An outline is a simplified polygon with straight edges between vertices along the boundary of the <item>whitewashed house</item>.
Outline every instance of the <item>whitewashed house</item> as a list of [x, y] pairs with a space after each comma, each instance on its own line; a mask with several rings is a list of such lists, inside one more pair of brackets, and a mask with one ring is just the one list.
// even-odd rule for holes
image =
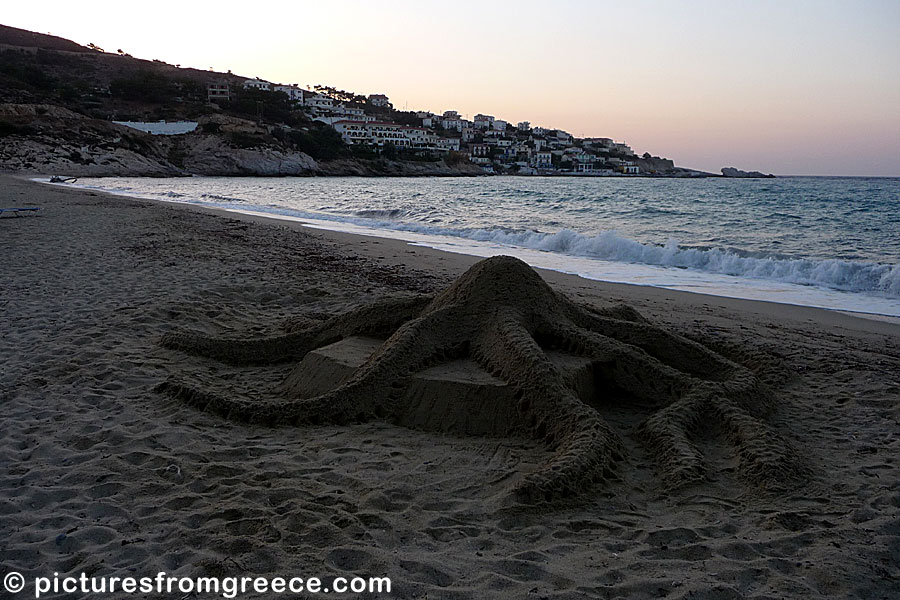
[[331, 98], [322, 94], [307, 91], [304, 95], [303, 105], [315, 110], [330, 111], [334, 108], [334, 100]]
[[408, 126], [395, 123], [378, 121], [340, 120], [333, 124], [334, 129], [339, 133], [346, 144], [362, 144], [380, 147], [388, 143], [398, 147], [421, 148], [433, 147], [435, 143], [435, 136], [425, 128]]
[[368, 103], [376, 107], [390, 107], [391, 104], [387, 95], [381, 94], [370, 94], [368, 97]]
[[532, 166], [543, 169], [547, 169], [552, 168], [552, 153], [549, 151], [538, 151], [533, 154], [533, 161]]
[[303, 104], [304, 100], [304, 94], [308, 92], [296, 85], [275, 85], [273, 89], [276, 91], [285, 93], [292, 102], [298, 104]]
[[477, 114], [474, 118], [474, 124], [475, 128], [480, 129], [490, 129], [492, 124], [494, 120], [493, 116], [481, 114]]
[[452, 130], [460, 132], [462, 131], [463, 125], [462, 121], [457, 117], [453, 117], [449, 118], [445, 116], [441, 122], [442, 127], [447, 130]]
[[272, 83], [267, 81], [258, 78], [246, 80], [243, 84], [243, 89], [257, 89], [263, 91], [272, 91]]
[[445, 151], [460, 151], [460, 138], [451, 138], [439, 137], [437, 140], [437, 145], [438, 149]]

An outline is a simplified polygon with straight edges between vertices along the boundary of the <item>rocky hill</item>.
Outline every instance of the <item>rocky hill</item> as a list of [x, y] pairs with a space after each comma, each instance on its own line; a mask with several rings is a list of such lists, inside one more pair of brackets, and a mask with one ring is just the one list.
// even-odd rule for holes
[[[304, 112], [293, 109], [285, 97], [240, 89], [243, 78], [233, 74], [182, 68], [159, 61], [137, 59], [122, 51], [111, 53], [52, 36], [0, 25], [0, 170], [34, 174], [85, 176], [253, 175], [384, 174], [409, 175], [471, 175], [483, 173], [471, 163], [449, 165], [441, 161], [394, 161], [348, 148], [330, 126], [310, 120]], [[176, 136], [154, 136], [112, 123], [117, 121], [191, 120], [201, 124], [195, 133]], [[230, 82], [237, 95], [231, 102], [218, 106], [207, 102], [206, 89], [209, 82]]]
[[156, 136], [103, 120], [94, 119], [59, 106], [44, 104], [0, 104], [0, 171], [34, 175], [94, 176], [160, 176], [214, 175], [231, 176], [395, 175], [402, 176], [426, 175], [439, 176], [480, 174], [480, 169], [472, 164], [448, 165], [444, 161], [430, 162], [393, 161], [382, 159], [342, 158], [319, 162], [306, 153], [280, 145], [267, 127], [248, 120], [219, 115], [203, 119], [197, 132], [176, 136]]
[[0, 25], [0, 45], [24, 48], [35, 48], [58, 51], [79, 52], [91, 52], [91, 49], [66, 39], [48, 34], [43, 34], [3, 25]]

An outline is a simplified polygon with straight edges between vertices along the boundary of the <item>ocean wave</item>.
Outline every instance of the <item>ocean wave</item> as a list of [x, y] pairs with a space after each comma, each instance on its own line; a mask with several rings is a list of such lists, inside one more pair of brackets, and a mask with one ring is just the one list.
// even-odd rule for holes
[[353, 213], [357, 216], [369, 218], [379, 218], [394, 219], [404, 215], [407, 211], [397, 208], [393, 209], [367, 209], [359, 210]]
[[821, 260], [744, 256], [729, 250], [681, 248], [676, 240], [669, 240], [664, 246], [647, 244], [626, 238], [614, 232], [605, 232], [595, 236], [588, 236], [569, 230], [551, 234], [538, 232], [514, 232], [485, 229], [458, 233], [469, 239], [616, 262], [636, 263], [656, 266], [683, 268], [711, 273], [758, 279], [766, 279], [795, 284], [819, 286], [842, 291], [861, 292], [873, 292], [892, 297], [900, 297], [900, 265], [845, 261], [837, 259]]
[[821, 287], [839, 291], [869, 293], [900, 299], [900, 265], [833, 259], [817, 260], [768, 255], [758, 252], [747, 252], [732, 248], [728, 249], [680, 246], [677, 240], [670, 240], [664, 245], [648, 244], [627, 238], [613, 231], [608, 231], [595, 235], [586, 235], [567, 229], [554, 233], [516, 230], [501, 226], [486, 228], [449, 228], [418, 223], [378, 220], [373, 213], [380, 213], [381, 219], [391, 218], [395, 210], [360, 211], [352, 217], [292, 210], [281, 207], [264, 212], [435, 236], [460, 238], [478, 242], [497, 244], [607, 261], [683, 269], [744, 278], [771, 280], [787, 283]]
[[[833, 290], [861, 293], [895, 299], [900, 298], [900, 265], [850, 259], [846, 254], [840, 256], [833, 245], [830, 249], [831, 258], [799, 258], [786, 248], [787, 254], [734, 247], [725, 236], [710, 245], [682, 245], [674, 238], [663, 244], [645, 243], [624, 236], [614, 231], [607, 231], [594, 235], [566, 229], [553, 233], [505, 227], [500, 223], [492, 227], [466, 227], [472, 220], [453, 214], [442, 214], [440, 210], [403, 208], [361, 209], [344, 208], [343, 214], [337, 213], [338, 207], [324, 201], [317, 209], [307, 210], [274, 203], [267, 205], [254, 199], [251, 193], [245, 200], [225, 195], [196, 191], [186, 194], [169, 190], [153, 193], [132, 188], [129, 181], [116, 181], [113, 188], [107, 181], [101, 186], [77, 185], [140, 197], [166, 197], [176, 201], [193, 202], [288, 217], [357, 225], [363, 227], [406, 232], [443, 238], [447, 237], [606, 261], [691, 270], [697, 272], [818, 287]], [[589, 212], [588, 207], [566, 207], [567, 212]], [[471, 194], [473, 199], [493, 193], [479, 189]], [[791, 214], [781, 211], [777, 218], [790, 218]], [[728, 223], [728, 229], [741, 225]], [[548, 219], [543, 225], [553, 227]], [[592, 222], [586, 218], [587, 228]]]
[[244, 200], [240, 198], [233, 197], [222, 195], [215, 194], [211, 193], [203, 193], [199, 196], [204, 199], [217, 201], [236, 202], [244, 202]]

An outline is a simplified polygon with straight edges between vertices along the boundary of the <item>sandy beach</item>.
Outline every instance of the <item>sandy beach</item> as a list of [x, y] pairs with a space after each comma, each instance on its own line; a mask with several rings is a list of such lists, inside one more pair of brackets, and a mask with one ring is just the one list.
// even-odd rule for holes
[[268, 337], [375, 301], [440, 292], [479, 260], [395, 241], [308, 229], [296, 223], [100, 194], [1, 176], [2, 206], [40, 206], [39, 215], [0, 218], [0, 377], [2, 490], [1, 569], [33, 577], [71, 574], [153, 576], [161, 570], [178, 576], [391, 577], [392, 591], [363, 597], [424, 599], [541, 598], [897, 598], [900, 592], [900, 324], [809, 308], [597, 282], [541, 270], [550, 287], [573, 301], [599, 309], [626, 303], [656, 326], [700, 342], [752, 371], [772, 389], [776, 404], [763, 423], [795, 451], [802, 475], [790, 489], [775, 489], [743, 476], [740, 451], [716, 423], [702, 423], [693, 441], [705, 460], [705, 480], [673, 489], [665, 471], [636, 433], [650, 411], [621, 402], [600, 411], [625, 446], [615, 474], [576, 499], [544, 505], [509, 503], [507, 490], [549, 461], [553, 451], [539, 440], [520, 435], [478, 436], [409, 428], [382, 420], [342, 425], [269, 426], [242, 423], [204, 412], [156, 389], [175, 375], [218, 394], [251, 399], [267, 396], [291, 374], [294, 365], [231, 365], [162, 346], [165, 335], [184, 328], [219, 337]]

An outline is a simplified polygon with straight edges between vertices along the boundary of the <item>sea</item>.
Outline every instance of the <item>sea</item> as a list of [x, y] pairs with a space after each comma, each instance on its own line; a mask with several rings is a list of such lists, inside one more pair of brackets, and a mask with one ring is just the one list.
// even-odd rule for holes
[[532, 265], [593, 279], [900, 318], [900, 178], [788, 177], [769, 179], [598, 177], [529, 177], [495, 176], [470, 178], [365, 178], [359, 177], [269, 178], [194, 177], [178, 178], [80, 178], [74, 185], [133, 197], [206, 206], [303, 222], [310, 227], [404, 240], [412, 244], [475, 256], [514, 255]]

